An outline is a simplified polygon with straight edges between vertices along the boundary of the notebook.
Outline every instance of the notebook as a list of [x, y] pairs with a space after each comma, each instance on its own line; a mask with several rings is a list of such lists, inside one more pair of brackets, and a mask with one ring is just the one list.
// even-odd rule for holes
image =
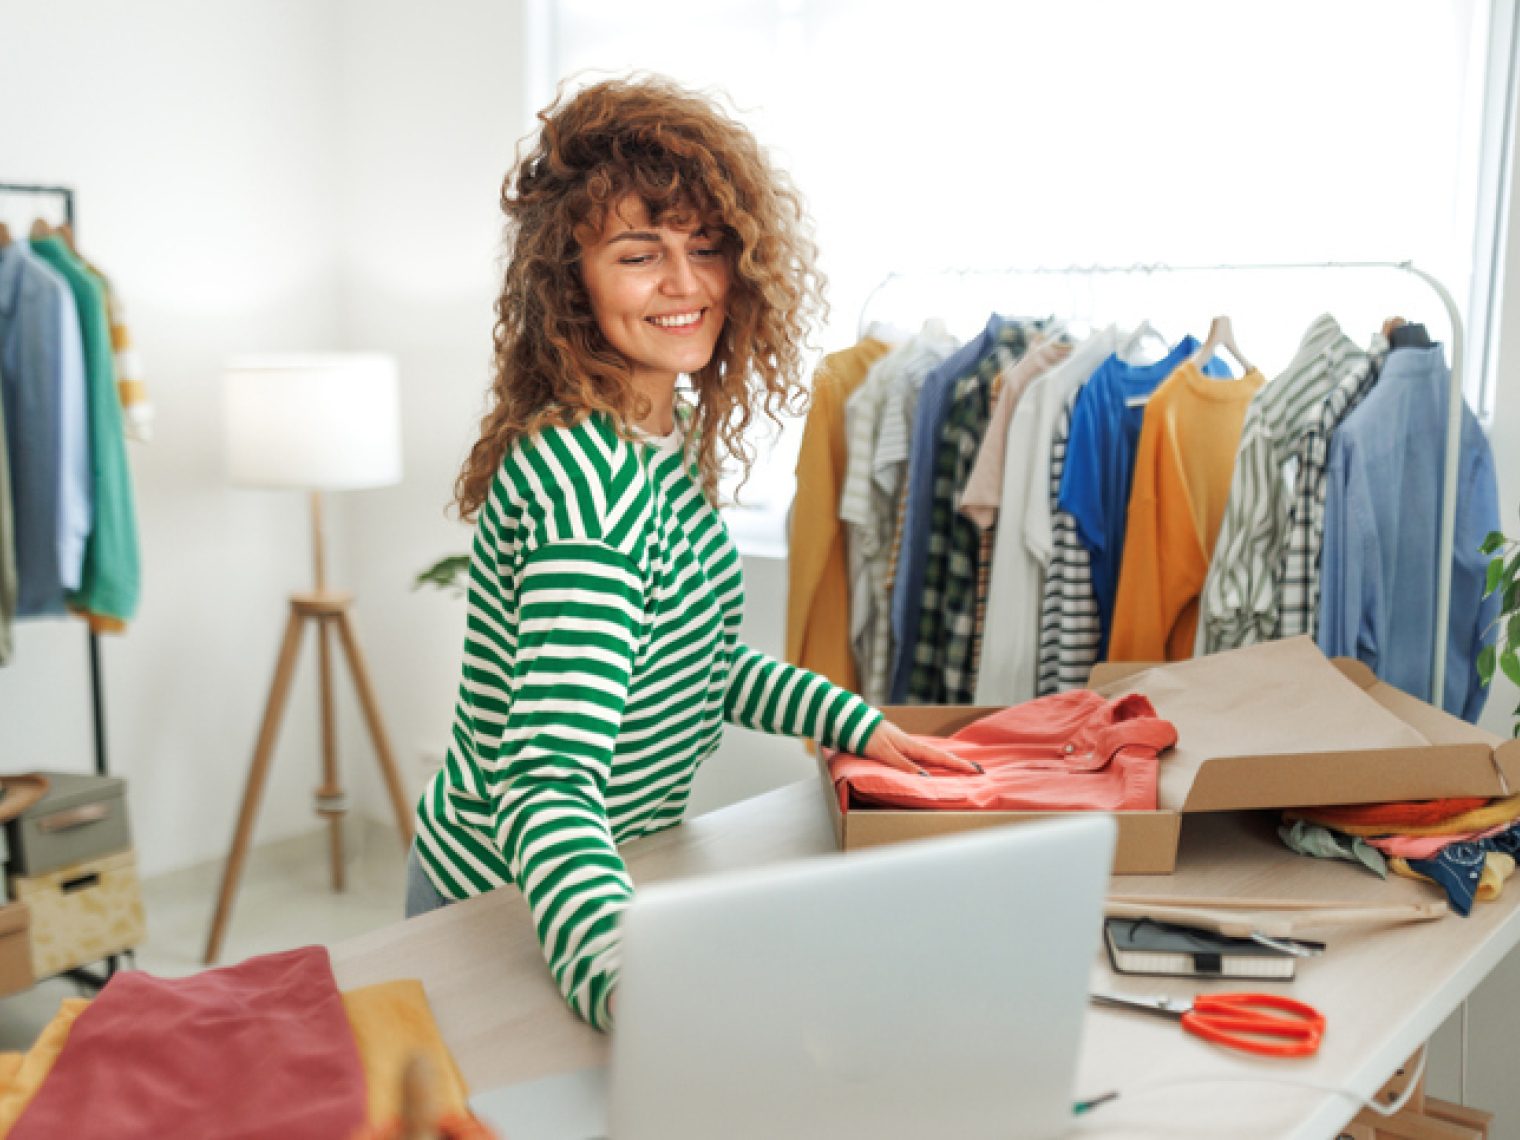
[[1075, 1071], [1116, 828], [1109, 816], [1096, 814], [812, 859], [772, 868], [641, 888], [622, 921], [622, 963], [605, 1106], [596, 1074], [584, 1073], [481, 1093], [470, 1102], [477, 1114], [512, 1140], [587, 1140], [604, 1119], [614, 1140], [849, 1140], [1041, 1138], [1063, 1135], [1071, 1128]]
[[1144, 918], [1108, 918], [1105, 923], [1105, 940], [1114, 972], [1125, 974], [1273, 980], [1292, 980], [1298, 956], [1257, 942], [1190, 927], [1167, 924]]

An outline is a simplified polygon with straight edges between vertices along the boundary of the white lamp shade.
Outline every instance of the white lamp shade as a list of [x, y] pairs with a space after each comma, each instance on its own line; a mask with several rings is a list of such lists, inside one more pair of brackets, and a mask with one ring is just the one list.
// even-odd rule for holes
[[228, 477], [234, 483], [254, 486], [341, 490], [379, 487], [398, 483], [402, 476], [399, 388], [395, 359], [381, 354], [304, 354], [238, 358], [228, 363], [224, 385]]

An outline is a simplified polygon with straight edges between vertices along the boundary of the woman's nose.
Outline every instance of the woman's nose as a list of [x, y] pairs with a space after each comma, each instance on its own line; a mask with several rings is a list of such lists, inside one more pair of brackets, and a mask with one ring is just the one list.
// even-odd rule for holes
[[661, 281], [662, 290], [670, 296], [685, 296], [697, 292], [697, 278], [689, 259], [684, 256], [668, 258], [665, 263], [667, 270]]

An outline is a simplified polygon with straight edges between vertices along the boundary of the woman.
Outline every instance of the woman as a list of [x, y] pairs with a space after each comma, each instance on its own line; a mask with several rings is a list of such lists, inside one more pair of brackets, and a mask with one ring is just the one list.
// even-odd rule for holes
[[758, 409], [773, 415], [799, 397], [800, 344], [821, 288], [800, 200], [746, 131], [705, 100], [662, 80], [602, 82], [542, 112], [540, 137], [503, 187], [512, 245], [497, 309], [494, 399], [455, 489], [462, 516], [476, 519], [462, 677], [447, 762], [423, 794], [408, 872], [408, 915], [514, 882], [525, 893], [551, 973], [576, 1014], [605, 1030], [618, 971], [617, 921], [633, 892], [616, 844], [679, 823], [697, 766], [718, 747], [724, 722], [818, 741], [919, 773], [925, 763], [966, 770], [963, 761], [908, 737], [860, 699], [810, 672], [769, 659], [737, 642], [743, 601], [739, 559], [714, 504], [722, 460], [751, 461], [741, 435]]

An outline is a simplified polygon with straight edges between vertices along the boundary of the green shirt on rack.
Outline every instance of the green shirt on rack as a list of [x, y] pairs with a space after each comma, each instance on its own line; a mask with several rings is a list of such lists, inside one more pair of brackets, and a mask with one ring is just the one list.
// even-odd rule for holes
[[827, 746], [860, 751], [882, 718], [862, 699], [807, 670], [777, 661], [738, 642], [744, 599], [740, 559], [721, 517], [704, 497], [679, 433], [660, 441], [629, 441], [600, 413], [570, 428], [551, 427], [511, 445], [478, 517], [471, 558], [462, 674], [447, 760], [421, 797], [416, 850], [430, 880], [444, 896], [459, 900], [514, 882], [525, 896], [551, 972], [572, 1009], [595, 1026], [605, 1028], [619, 961], [618, 920], [633, 893], [617, 844], [679, 823], [699, 764], [718, 748], [725, 721], [772, 733], [812, 737]]
[[113, 361], [114, 356], [103, 286], [59, 237], [52, 236], [31, 240], [31, 249], [65, 279], [73, 295], [78, 312], [85, 362], [94, 517], [86, 547], [79, 589], [68, 596], [71, 606], [91, 615], [124, 621], [135, 615], [140, 590], [140, 564], [131, 483]]

